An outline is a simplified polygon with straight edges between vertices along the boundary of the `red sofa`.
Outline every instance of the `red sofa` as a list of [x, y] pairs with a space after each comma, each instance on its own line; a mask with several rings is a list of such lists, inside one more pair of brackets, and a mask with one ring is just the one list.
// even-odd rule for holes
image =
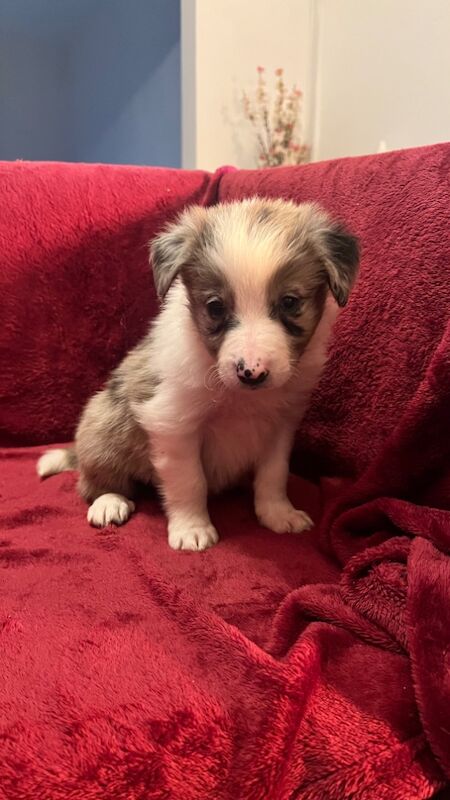
[[[143, 168], [5, 162], [0, 167], [0, 800], [380, 800], [450, 797], [450, 375], [449, 146], [441, 145], [369, 157], [265, 171], [220, 170], [215, 174]], [[314, 516], [317, 528], [307, 534], [278, 536], [257, 527], [248, 493], [236, 490], [211, 501], [212, 515], [221, 533], [221, 544], [201, 554], [170, 551], [158, 499], [149, 491], [124, 529], [91, 530], [71, 472], [40, 483], [34, 465], [45, 445], [70, 441], [82, 405], [144, 331], [157, 306], [147, 255], [147, 240], [186, 204], [224, 202], [254, 194], [319, 201], [362, 238], [362, 264], [359, 282], [336, 327], [329, 363], [297, 438], [290, 489], [291, 497]]]

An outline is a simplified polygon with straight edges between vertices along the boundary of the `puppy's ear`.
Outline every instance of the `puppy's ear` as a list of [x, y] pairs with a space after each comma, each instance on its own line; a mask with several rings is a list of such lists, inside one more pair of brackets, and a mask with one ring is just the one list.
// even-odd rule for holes
[[339, 223], [332, 223], [328, 229], [323, 232], [324, 264], [330, 289], [339, 306], [343, 307], [347, 304], [352, 287], [356, 279], [359, 263], [359, 244], [357, 238], [351, 234]]
[[199, 206], [192, 206], [183, 212], [179, 218], [168, 226], [150, 243], [150, 262], [152, 266], [155, 285], [159, 299], [163, 299], [182, 268], [192, 259], [206, 221], [206, 210]]

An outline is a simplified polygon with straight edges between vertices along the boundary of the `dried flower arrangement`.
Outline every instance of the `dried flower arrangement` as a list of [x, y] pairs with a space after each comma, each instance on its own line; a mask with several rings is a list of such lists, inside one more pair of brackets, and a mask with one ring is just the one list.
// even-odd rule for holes
[[267, 89], [267, 85], [264, 67], [258, 66], [257, 71], [258, 75], [257, 86], [254, 99], [251, 99], [247, 93], [243, 92], [242, 103], [245, 116], [255, 129], [258, 146], [258, 166], [265, 167], [298, 164], [308, 161], [309, 151], [308, 146], [300, 141], [301, 131], [300, 127], [303, 93], [295, 86], [288, 90], [284, 80], [282, 68], [275, 70], [276, 81], [275, 86], [275, 96], [272, 109]]

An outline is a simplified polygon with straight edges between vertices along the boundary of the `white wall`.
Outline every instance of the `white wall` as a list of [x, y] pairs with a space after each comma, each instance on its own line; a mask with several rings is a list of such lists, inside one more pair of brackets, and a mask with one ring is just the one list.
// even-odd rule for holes
[[316, 105], [313, 155], [315, 159], [322, 159], [376, 152], [382, 139], [389, 150], [450, 140], [450, 0], [317, 0], [318, 30]]
[[182, 0], [183, 166], [213, 169], [225, 163], [247, 168], [255, 166], [255, 148], [253, 131], [242, 115], [240, 104], [241, 91], [255, 87], [257, 64], [272, 70], [284, 66], [288, 82], [299, 84], [305, 93], [305, 132], [314, 160], [376, 152], [382, 142], [390, 149], [421, 145], [450, 139], [449, 77], [450, 73], [450, 0]]
[[287, 82], [299, 84], [306, 94], [307, 103], [311, 93], [310, 80], [313, 37], [310, 30], [312, 23], [311, 8], [314, 0], [182, 0], [183, 152], [183, 166], [213, 169], [222, 164], [236, 164], [242, 167], [252, 167], [256, 165], [253, 133], [250, 124], [243, 119], [241, 107], [242, 90], [253, 91], [256, 85], [256, 66], [264, 66], [271, 74], [277, 67], [284, 67]]

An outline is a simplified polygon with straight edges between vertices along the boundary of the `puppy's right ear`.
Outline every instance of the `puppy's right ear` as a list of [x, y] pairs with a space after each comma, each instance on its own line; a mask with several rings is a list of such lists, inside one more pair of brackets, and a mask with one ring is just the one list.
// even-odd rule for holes
[[165, 228], [150, 244], [150, 262], [152, 266], [155, 285], [159, 299], [163, 300], [169, 289], [181, 270], [192, 258], [203, 229], [206, 223], [206, 210], [199, 206], [192, 206], [183, 212], [177, 220]]

